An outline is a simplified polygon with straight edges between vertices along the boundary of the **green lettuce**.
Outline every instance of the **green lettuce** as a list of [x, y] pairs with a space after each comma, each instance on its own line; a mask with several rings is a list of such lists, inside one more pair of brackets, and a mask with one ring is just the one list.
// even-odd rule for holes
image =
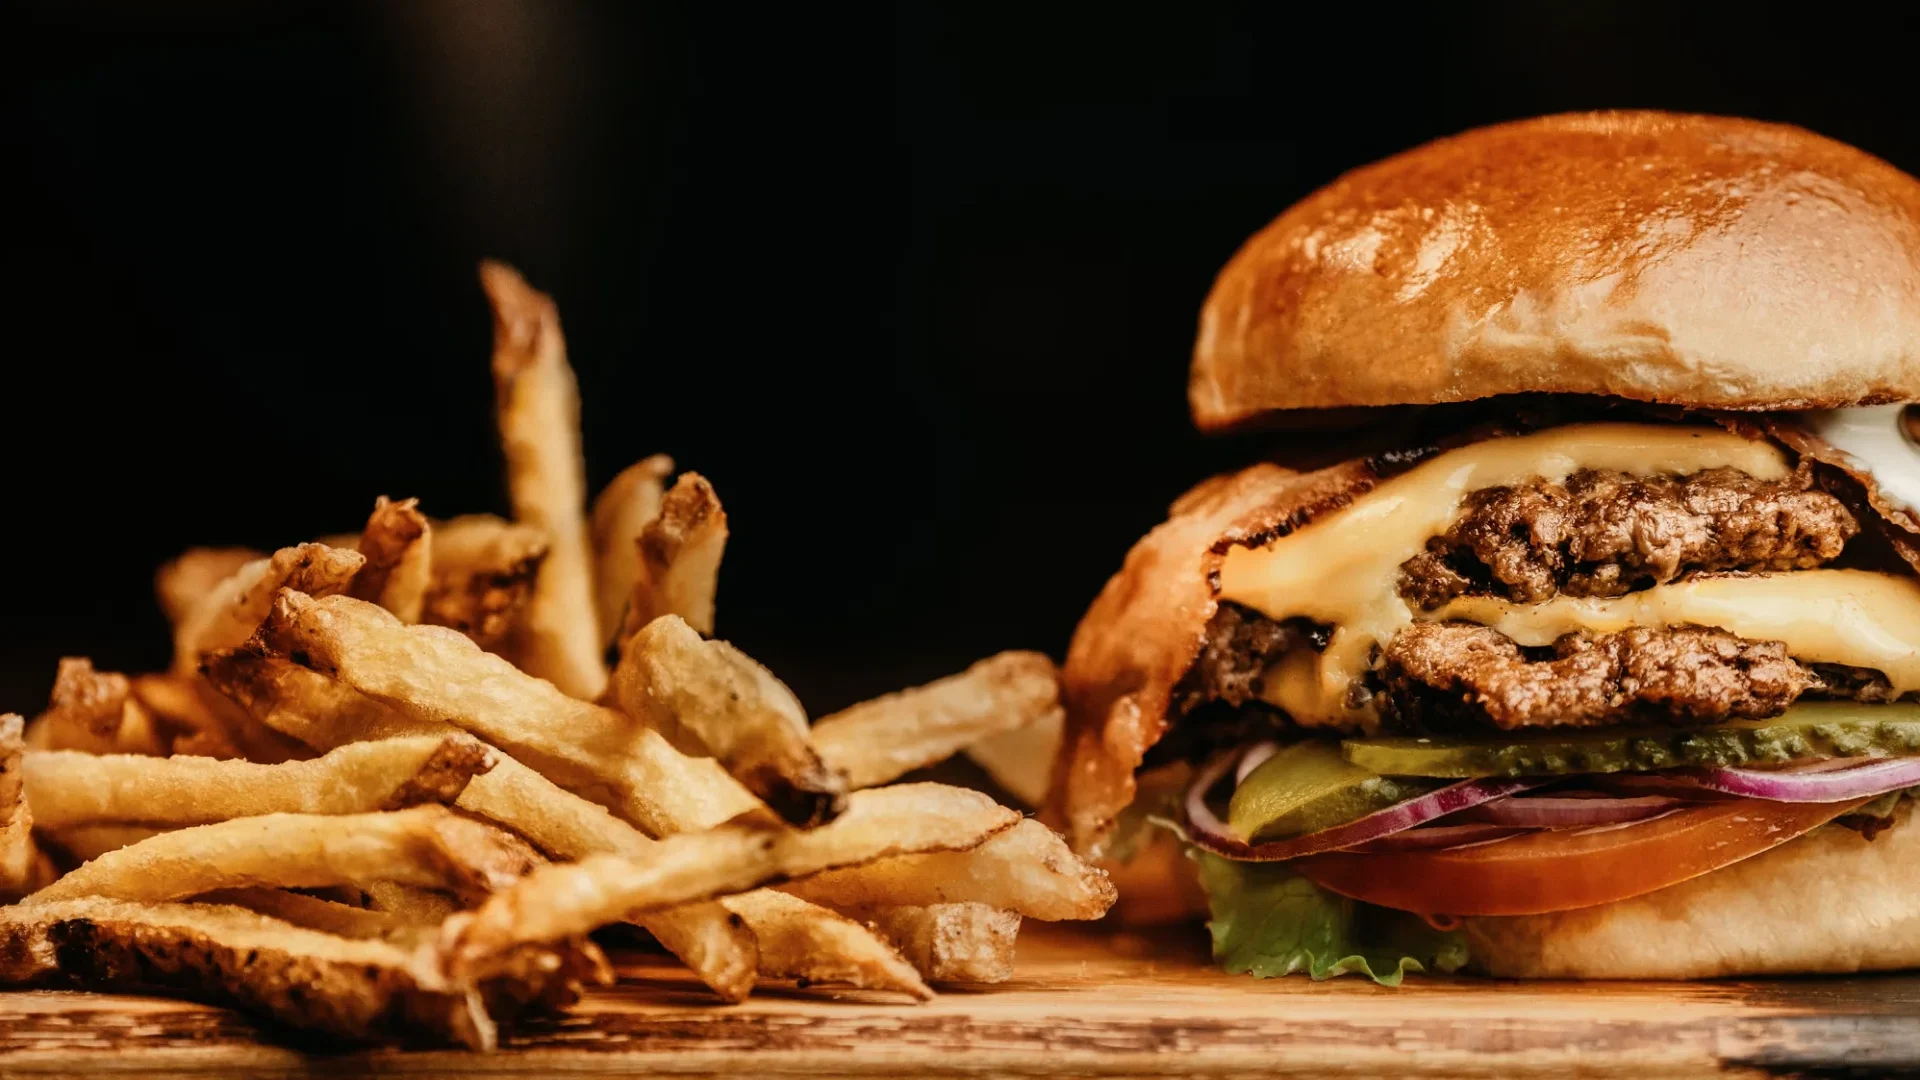
[[1304, 972], [1316, 981], [1357, 972], [1384, 986], [1397, 986], [1407, 971], [1451, 973], [1465, 966], [1468, 956], [1464, 936], [1458, 931], [1439, 931], [1417, 916], [1361, 903], [1328, 892], [1282, 863], [1239, 863], [1195, 849], [1188, 852], [1198, 863], [1200, 880], [1209, 898], [1214, 958], [1229, 972], [1265, 978]]

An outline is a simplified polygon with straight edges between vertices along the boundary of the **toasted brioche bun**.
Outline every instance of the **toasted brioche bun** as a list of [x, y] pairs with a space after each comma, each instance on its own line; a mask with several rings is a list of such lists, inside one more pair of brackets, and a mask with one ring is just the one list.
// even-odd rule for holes
[[1203, 309], [1188, 389], [1193, 418], [1205, 430], [1285, 417], [1285, 411], [1454, 402], [1527, 392], [1591, 394], [1703, 408], [1773, 410], [1920, 400], [1920, 182], [1867, 153], [1798, 128], [1745, 120], [1645, 112], [1555, 115], [1495, 126], [1437, 141], [1347, 174], [1290, 209], [1247, 242], [1222, 271]]
[[[1869, 841], [1856, 831], [1829, 825], [1756, 857], [1654, 893], [1591, 908], [1540, 915], [1465, 919], [1472, 971], [1505, 978], [1674, 979], [1911, 969], [1920, 966], [1920, 830], [1907, 804], [1896, 824]], [[1205, 917], [1190, 860], [1169, 858], [1161, 848], [1178, 848], [1170, 833], [1140, 853], [1156, 876], [1129, 871], [1116, 918], [1131, 925], [1167, 923]]]

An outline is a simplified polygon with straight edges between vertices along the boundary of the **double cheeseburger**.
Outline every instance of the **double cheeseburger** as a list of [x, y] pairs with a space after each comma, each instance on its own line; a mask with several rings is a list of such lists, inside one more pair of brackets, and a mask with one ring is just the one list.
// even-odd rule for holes
[[1649, 978], [1920, 967], [1920, 836], [1908, 793], [1920, 787], [1920, 444], [1910, 403], [1920, 399], [1920, 183], [1879, 159], [1798, 128], [1733, 119], [1651, 113], [1596, 113], [1531, 119], [1446, 138], [1346, 175], [1283, 213], [1232, 257], [1205, 302], [1192, 362], [1189, 401], [1197, 425], [1320, 450], [1320, 463], [1270, 459], [1195, 487], [1129, 555], [1078, 627], [1065, 668], [1070, 717], [1054, 805], [1076, 846], [1114, 869], [1125, 915], [1141, 922], [1209, 911], [1216, 954], [1230, 969], [1264, 975], [1468, 970], [1522, 977]]

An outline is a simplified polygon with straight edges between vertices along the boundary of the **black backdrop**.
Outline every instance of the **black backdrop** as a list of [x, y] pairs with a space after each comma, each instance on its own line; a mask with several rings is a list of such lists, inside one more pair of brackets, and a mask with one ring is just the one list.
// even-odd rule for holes
[[503, 506], [490, 417], [489, 324], [472, 269], [483, 254], [509, 258], [558, 299], [582, 387], [591, 481], [659, 449], [713, 478], [734, 522], [720, 604], [720, 631], [770, 662], [820, 711], [1013, 645], [1062, 652], [1074, 621], [1125, 550], [1184, 486], [1250, 452], [1190, 433], [1182, 393], [1195, 312], [1214, 271], [1248, 232], [1342, 169], [1478, 123], [1573, 108], [1644, 105], [1797, 121], [1920, 170], [1920, 128], [1912, 116], [1913, 26], [1865, 8], [1582, 3], [1208, 8], [961, 4], [880, 8], [538, 2], [107, 4], [50, 1], [15, 11], [10, 64], [20, 110], [8, 159], [33, 190], [11, 202], [0, 543], [0, 708], [35, 709], [60, 654], [84, 653], [121, 670], [163, 664], [166, 636], [148, 589], [153, 566], [190, 543], [280, 544], [357, 525], [375, 494], [416, 495], [440, 515]]

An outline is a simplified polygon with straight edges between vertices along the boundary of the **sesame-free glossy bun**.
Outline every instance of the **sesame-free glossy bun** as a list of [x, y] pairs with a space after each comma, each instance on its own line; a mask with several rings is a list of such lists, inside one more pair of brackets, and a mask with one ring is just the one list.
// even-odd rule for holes
[[1194, 419], [1205, 430], [1285, 417], [1285, 411], [1450, 402], [1527, 392], [1593, 394], [1706, 408], [1762, 410], [1841, 406], [1920, 399], [1920, 182], [1869, 154], [1798, 128], [1739, 119], [1643, 112], [1556, 115], [1468, 131], [1351, 172], [1294, 206], [1249, 240], [1222, 271], [1202, 311], [1188, 391]]

